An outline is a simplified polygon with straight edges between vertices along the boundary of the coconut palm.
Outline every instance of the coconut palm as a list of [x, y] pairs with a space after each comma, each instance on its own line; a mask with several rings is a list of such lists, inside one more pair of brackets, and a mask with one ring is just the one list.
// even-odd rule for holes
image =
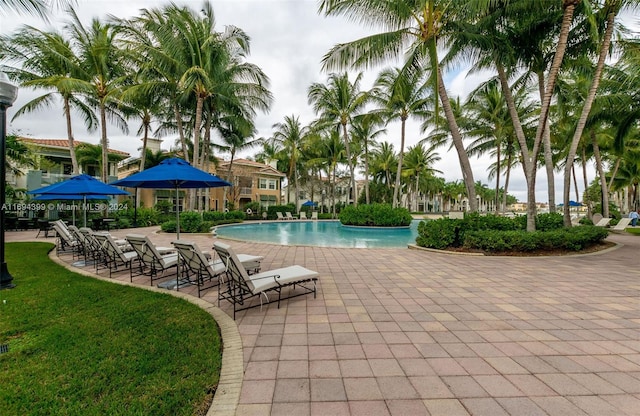
[[364, 177], [365, 199], [366, 204], [370, 203], [369, 183], [370, 175], [369, 161], [370, 159], [370, 150], [376, 146], [376, 138], [386, 133], [386, 129], [380, 127], [384, 124], [380, 114], [375, 112], [372, 112], [360, 115], [353, 118], [351, 129], [351, 135], [354, 141], [361, 144], [363, 151]]
[[299, 116], [292, 115], [290, 116], [285, 116], [283, 122], [276, 123], [271, 127], [274, 129], [272, 141], [278, 144], [289, 157], [289, 164], [287, 170], [288, 186], [294, 185], [296, 212], [298, 209], [299, 198], [298, 167], [304, 146], [309, 137], [310, 131], [309, 126], [303, 126], [299, 120]]
[[349, 162], [350, 180], [350, 195], [354, 205], [357, 205], [357, 199], [355, 183], [355, 167], [352, 161], [348, 128], [355, 116], [361, 113], [367, 103], [368, 95], [360, 90], [360, 84], [363, 74], [359, 73], [352, 84], [347, 73], [329, 75], [327, 84], [313, 83], [308, 90], [308, 100], [319, 117], [318, 124], [323, 125], [333, 125], [341, 131], [345, 146], [346, 157]]
[[428, 111], [428, 105], [431, 101], [429, 94], [430, 90], [425, 83], [424, 71], [403, 71], [397, 68], [383, 70], [378, 76], [371, 93], [372, 101], [381, 106], [380, 112], [387, 122], [400, 121], [400, 146], [398, 156], [398, 170], [395, 183], [392, 205], [395, 207], [399, 205], [400, 195], [400, 185], [406, 135], [406, 121], [411, 117], [425, 118]]
[[421, 181], [427, 177], [432, 176], [436, 173], [443, 173], [432, 168], [434, 163], [440, 160], [439, 156], [435, 151], [433, 147], [426, 149], [423, 144], [418, 144], [408, 148], [402, 172], [403, 177], [408, 181], [408, 189], [413, 189], [413, 197], [414, 205], [413, 210], [418, 212], [418, 196], [421, 190]]
[[106, 183], [108, 174], [108, 150], [109, 144], [107, 132], [107, 119], [124, 133], [128, 133], [128, 127], [118, 99], [121, 93], [121, 87], [120, 82], [127, 68], [123, 55], [118, 47], [116, 40], [117, 34], [115, 26], [103, 23], [94, 18], [89, 26], [85, 28], [74, 9], [69, 9], [71, 20], [65, 27], [78, 54], [80, 65], [84, 72], [81, 77], [85, 85], [84, 91], [91, 90], [85, 93], [87, 101], [98, 110], [100, 124], [102, 153], [101, 172], [101, 179]]
[[566, 226], [571, 226], [571, 222], [569, 202], [569, 195], [571, 168], [581, 138], [599, 86], [606, 60], [610, 52], [610, 46], [615, 26], [621, 24], [615, 20], [623, 9], [636, 10], [640, 5], [639, 0], [606, 0], [601, 4], [601, 8], [596, 13], [596, 17], [604, 21], [603, 30], [599, 33], [601, 37], [597, 45], [599, 49], [598, 59], [594, 69], [592, 80], [588, 93], [585, 98], [581, 113], [573, 136], [565, 164], [564, 179], [564, 221]]
[[49, 108], [55, 104], [57, 95], [62, 98], [63, 112], [66, 121], [68, 146], [71, 157], [73, 175], [79, 173], [78, 163], [75, 156], [75, 149], [71, 113], [72, 109], [81, 115], [88, 130], [93, 132], [97, 125], [97, 119], [92, 109], [80, 99], [80, 95], [90, 91], [82, 78], [84, 76], [78, 59], [70, 43], [60, 33], [43, 31], [30, 26], [23, 26], [16, 33], [9, 37], [0, 38], [1, 47], [0, 55], [4, 60], [16, 62], [19, 66], [4, 66], [5, 70], [11, 78], [18, 80], [22, 87], [43, 89], [49, 91], [28, 102], [15, 112], [14, 119], [30, 113]]
[[473, 173], [455, 117], [451, 108], [450, 102], [438, 56], [437, 44], [455, 33], [447, 33], [447, 22], [457, 20], [460, 7], [467, 2], [453, 2], [446, 0], [427, 0], [419, 2], [407, 0], [373, 0], [369, 1], [351, 0], [322, 0], [318, 9], [326, 15], [343, 15], [369, 25], [382, 27], [387, 31], [335, 46], [323, 57], [323, 68], [330, 70], [348, 68], [358, 69], [372, 66], [400, 56], [406, 56], [403, 71], [416, 71], [428, 68], [431, 74], [430, 81], [439, 98], [449, 125], [451, 137], [457, 152], [464, 180], [470, 200], [470, 210], [477, 211]]
[[47, 20], [50, 12], [56, 8], [63, 9], [77, 2], [73, 0], [3, 0], [0, 4], [0, 11], [7, 12], [12, 11], [21, 14], [23, 13], [39, 17]]

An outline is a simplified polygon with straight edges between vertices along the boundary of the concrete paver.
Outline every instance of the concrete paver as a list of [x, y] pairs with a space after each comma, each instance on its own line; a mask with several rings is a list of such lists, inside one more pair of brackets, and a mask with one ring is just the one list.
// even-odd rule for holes
[[[239, 312], [235, 323], [242, 348], [239, 377], [240, 388], [235, 409], [237, 415], [275, 415], [279, 414], [324, 415], [468, 414], [481, 415], [637, 415], [640, 402], [640, 266], [638, 259], [640, 237], [615, 233], [608, 238], [622, 245], [617, 249], [593, 255], [556, 257], [489, 257], [452, 255], [408, 249], [353, 249], [287, 246], [231, 241], [235, 251], [264, 256], [263, 270], [297, 264], [320, 272], [317, 298], [302, 296], [284, 302], [279, 310], [274, 304]], [[157, 245], [168, 246], [175, 236], [156, 232], [157, 228], [137, 229], [136, 233], [148, 234]], [[211, 235], [185, 235], [181, 238], [197, 242], [203, 250], [211, 250]], [[6, 232], [7, 242], [35, 240], [35, 232]], [[202, 295], [205, 306], [217, 305], [217, 292], [213, 288]], [[133, 283], [148, 287], [148, 278], [138, 276]], [[129, 281], [127, 272], [113, 275], [117, 281]], [[220, 304], [222, 311], [232, 316], [230, 304]], [[123, 238], [128, 230], [113, 230], [112, 234]], [[179, 291], [197, 297], [194, 287]], [[62, 261], [72, 262], [70, 256], [61, 256]]]

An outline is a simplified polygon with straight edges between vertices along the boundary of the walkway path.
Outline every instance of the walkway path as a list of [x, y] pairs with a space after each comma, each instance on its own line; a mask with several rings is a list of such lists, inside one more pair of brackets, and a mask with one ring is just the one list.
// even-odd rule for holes
[[[264, 255], [263, 270], [299, 263], [320, 273], [319, 297], [305, 296], [292, 299], [278, 310], [275, 305], [241, 312], [236, 320], [243, 345], [244, 375], [236, 415], [567, 415], [640, 415], [640, 238], [629, 235], [611, 235], [609, 239], [624, 246], [601, 254], [572, 257], [472, 257], [403, 249], [346, 249], [284, 246], [231, 242], [237, 252]], [[158, 245], [168, 245], [174, 235], [151, 234], [156, 228], [135, 231], [149, 234]], [[209, 250], [212, 237], [182, 235]], [[35, 233], [7, 233], [7, 241], [34, 239]], [[216, 304], [216, 293], [213, 289], [202, 298]], [[127, 232], [116, 230], [112, 234], [123, 237]], [[148, 287], [148, 280], [135, 280]], [[128, 281], [128, 273], [117, 278]]]

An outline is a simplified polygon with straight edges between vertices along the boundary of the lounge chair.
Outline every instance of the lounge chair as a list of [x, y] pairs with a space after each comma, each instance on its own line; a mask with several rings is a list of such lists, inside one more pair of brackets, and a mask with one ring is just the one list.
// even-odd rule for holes
[[53, 228], [55, 231], [57, 236], [56, 253], [57, 255], [61, 252], [67, 252], [71, 251], [74, 257], [74, 258], [80, 254], [82, 248], [80, 244], [72, 234], [71, 234], [66, 225], [62, 220], [58, 220], [53, 222]]
[[629, 225], [630, 227], [631, 219], [631, 218], [621, 218], [619, 222], [610, 230], [615, 231], [624, 231]]
[[611, 220], [611, 218], [603, 218], [595, 224], [595, 226], [602, 227], [604, 227], [608, 226]]
[[313, 211], [311, 214], [311, 220], [318, 220], [318, 213], [317, 211]]
[[[218, 301], [225, 299], [233, 304], [233, 316], [235, 320], [236, 312], [270, 303], [277, 301], [279, 309], [281, 301], [291, 298], [311, 293], [316, 297], [316, 286], [318, 278], [318, 273], [297, 265], [266, 271], [251, 275], [248, 274], [232, 248], [226, 244], [215, 241], [214, 248], [226, 266], [227, 286], [224, 291], [221, 287], [218, 293]], [[247, 303], [254, 297], [261, 299], [259, 304], [251, 305]], [[270, 300], [268, 295], [272, 292], [277, 293], [277, 299]], [[289, 294], [283, 298], [282, 293], [285, 288], [290, 288]], [[299, 287], [303, 290], [295, 290]]]
[[[179, 255], [175, 249], [157, 248], [150, 240], [147, 236], [136, 234], [128, 234], [125, 239], [132, 246], [133, 250], [137, 253], [139, 261], [139, 265], [136, 276], [142, 275], [146, 275], [150, 277], [150, 283], [152, 286], [154, 280], [166, 277], [165, 272], [170, 269], [175, 268], [176, 276], [178, 272], [178, 263]], [[134, 275], [134, 268], [131, 268], [130, 279], [132, 282]]]
[[282, 213], [282, 212], [277, 211], [276, 213], [278, 221], [279, 220], [285, 220], [285, 218]]
[[308, 219], [306, 215], [306, 212], [304, 211], [300, 211], [299, 214], [299, 219], [302, 220], [306, 220]]
[[[180, 275], [177, 279], [176, 291], [182, 286], [188, 284], [198, 286], [198, 297], [201, 297], [201, 292], [220, 285], [227, 266], [221, 259], [212, 260], [205, 255], [195, 243], [181, 240], [171, 242], [178, 251], [181, 260], [179, 266], [181, 268]], [[261, 267], [260, 263], [264, 257], [244, 254], [239, 254], [240, 261], [245, 272], [257, 273]], [[215, 278], [216, 282], [212, 283]]]
[[288, 220], [296, 220], [297, 218], [293, 216], [291, 212], [285, 212], [285, 218]]
[[102, 268], [102, 269], [109, 268], [109, 277], [112, 277], [112, 272], [118, 271], [120, 266], [124, 266], [129, 268], [131, 274], [131, 269], [135, 260], [138, 260], [138, 254], [134, 251], [130, 251], [124, 252], [109, 233], [105, 232], [94, 232], [92, 234], [99, 243], [102, 251], [101, 256], [102, 261], [96, 263], [96, 273]]

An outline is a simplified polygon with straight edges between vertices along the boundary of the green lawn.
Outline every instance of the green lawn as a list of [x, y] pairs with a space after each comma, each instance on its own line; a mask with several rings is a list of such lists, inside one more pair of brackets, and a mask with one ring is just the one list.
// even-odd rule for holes
[[628, 234], [629, 233], [636, 235], [640, 235], [640, 228], [626, 227], [625, 230]]
[[218, 382], [221, 362], [221, 341], [217, 325], [209, 314], [186, 301], [170, 296], [101, 281], [70, 272], [49, 260], [46, 253], [53, 247], [48, 243], [7, 243], [6, 259], [17, 288], [0, 291], [0, 344], [8, 344], [10, 352], [0, 354], [0, 415], [204, 415]]

